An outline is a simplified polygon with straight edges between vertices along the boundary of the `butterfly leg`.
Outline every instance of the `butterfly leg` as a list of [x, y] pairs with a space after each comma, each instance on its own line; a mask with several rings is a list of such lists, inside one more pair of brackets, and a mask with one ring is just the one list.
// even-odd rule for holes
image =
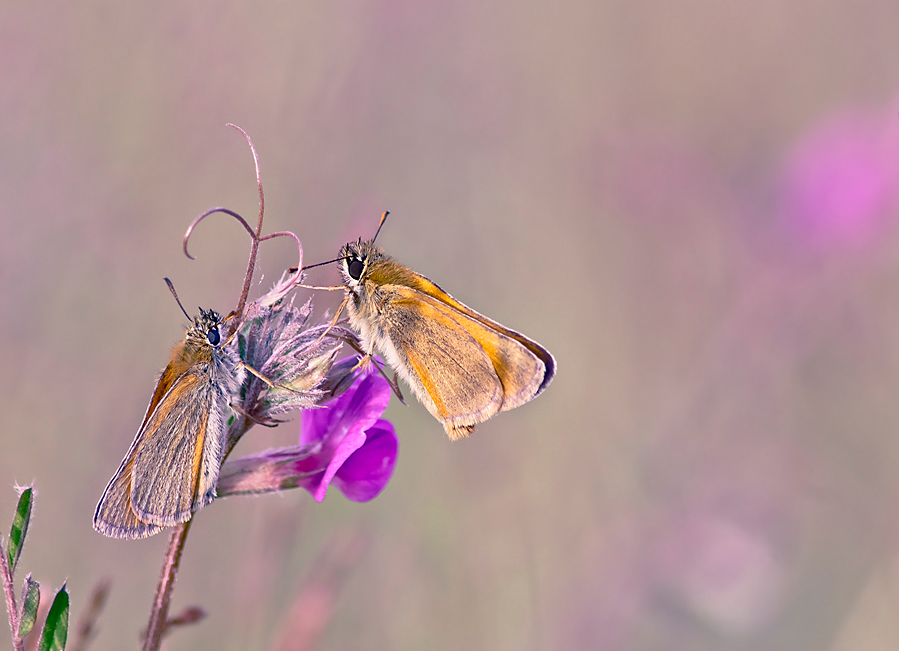
[[248, 364], [242, 361], [240, 361], [237, 366], [238, 368], [242, 367], [266, 384], [271, 389], [277, 388], [296, 394], [301, 394], [302, 392], [280, 384], [275, 383]]
[[374, 364], [375, 367], [388, 383], [396, 397], [402, 404], [406, 404], [404, 397], [400, 389], [397, 376], [395, 372], [392, 380], [385, 372], [382, 363], [374, 357], [374, 343], [370, 343], [368, 352], [363, 352], [357, 340], [346, 337], [342, 337], [343, 341], [360, 355], [360, 358], [356, 365], [350, 370], [350, 374], [359, 368], [363, 371], [367, 370], [369, 364]]
[[322, 341], [327, 334], [335, 327], [343, 310], [347, 304], [351, 294], [347, 292], [343, 300], [337, 310], [334, 317], [328, 326], [315, 342], [316, 344]]
[[232, 410], [259, 425], [273, 428], [286, 421], [275, 419], [260, 419], [254, 416], [239, 406], [233, 403], [228, 404]]

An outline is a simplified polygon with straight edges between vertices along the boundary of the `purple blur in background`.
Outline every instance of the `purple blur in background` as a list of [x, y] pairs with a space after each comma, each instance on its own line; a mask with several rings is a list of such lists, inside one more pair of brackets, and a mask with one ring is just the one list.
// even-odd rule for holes
[[882, 113], [857, 109], [848, 114], [829, 116], [824, 123], [815, 125], [795, 144], [785, 166], [786, 218], [792, 221], [799, 235], [818, 243], [836, 245], [866, 245], [878, 234], [895, 209], [899, 176], [899, 114], [894, 121]]

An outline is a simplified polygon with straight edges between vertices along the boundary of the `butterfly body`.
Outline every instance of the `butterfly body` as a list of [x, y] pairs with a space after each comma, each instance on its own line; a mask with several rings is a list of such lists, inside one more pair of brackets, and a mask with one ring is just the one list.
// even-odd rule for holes
[[163, 528], [189, 520], [194, 512], [213, 501], [221, 462], [225, 451], [229, 405], [240, 389], [245, 372], [235, 351], [223, 345], [220, 329], [223, 320], [216, 312], [201, 310], [188, 330], [185, 339], [173, 349], [169, 362], [159, 379], [139, 430], [127, 454], [106, 489], [96, 509], [93, 527], [105, 535], [120, 538], [143, 538], [157, 533]]
[[369, 241], [359, 241], [346, 244], [340, 252], [342, 276], [349, 296], [347, 308], [351, 325], [358, 330], [369, 353], [376, 348], [411, 388], [421, 403], [440, 421], [451, 439], [467, 436], [475, 426], [500, 412], [522, 405], [538, 395], [548, 386], [555, 372], [555, 361], [551, 354], [534, 341], [482, 315], [455, 299], [430, 280], [397, 262]]

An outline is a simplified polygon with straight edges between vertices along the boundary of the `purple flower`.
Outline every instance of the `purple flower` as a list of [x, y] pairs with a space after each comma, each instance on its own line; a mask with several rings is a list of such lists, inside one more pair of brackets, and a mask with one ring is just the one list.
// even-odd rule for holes
[[398, 448], [398, 441], [391, 422], [380, 418], [390, 399], [390, 387], [372, 366], [360, 374], [344, 393], [321, 408], [304, 410], [302, 414], [302, 429], [298, 446], [267, 451], [262, 454], [226, 462], [222, 469], [218, 484], [218, 495], [272, 492], [302, 486], [319, 502], [323, 500], [332, 481], [349, 500], [360, 502], [369, 501], [381, 492], [392, 476]]
[[324, 472], [309, 475], [300, 485], [307, 489], [318, 503], [323, 500], [329, 484], [333, 481], [349, 500], [361, 502], [372, 500], [386, 485], [393, 473], [398, 444], [392, 424], [380, 417], [390, 400], [390, 388], [386, 380], [379, 376], [372, 363], [369, 370], [363, 373], [347, 391], [323, 408], [303, 410], [300, 444], [319, 448], [318, 452], [308, 457], [298, 464], [298, 469], [312, 471], [324, 465]]

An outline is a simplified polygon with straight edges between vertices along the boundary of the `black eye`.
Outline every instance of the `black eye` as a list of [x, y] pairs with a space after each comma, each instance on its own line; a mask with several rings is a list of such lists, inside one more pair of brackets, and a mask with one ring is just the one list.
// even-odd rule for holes
[[355, 280], [359, 280], [363, 272], [364, 266], [363, 262], [358, 259], [353, 259], [348, 265], [348, 272], [351, 278]]
[[207, 341], [214, 346], [218, 345], [220, 341], [220, 335], [218, 329], [215, 327], [208, 330], [206, 334]]

